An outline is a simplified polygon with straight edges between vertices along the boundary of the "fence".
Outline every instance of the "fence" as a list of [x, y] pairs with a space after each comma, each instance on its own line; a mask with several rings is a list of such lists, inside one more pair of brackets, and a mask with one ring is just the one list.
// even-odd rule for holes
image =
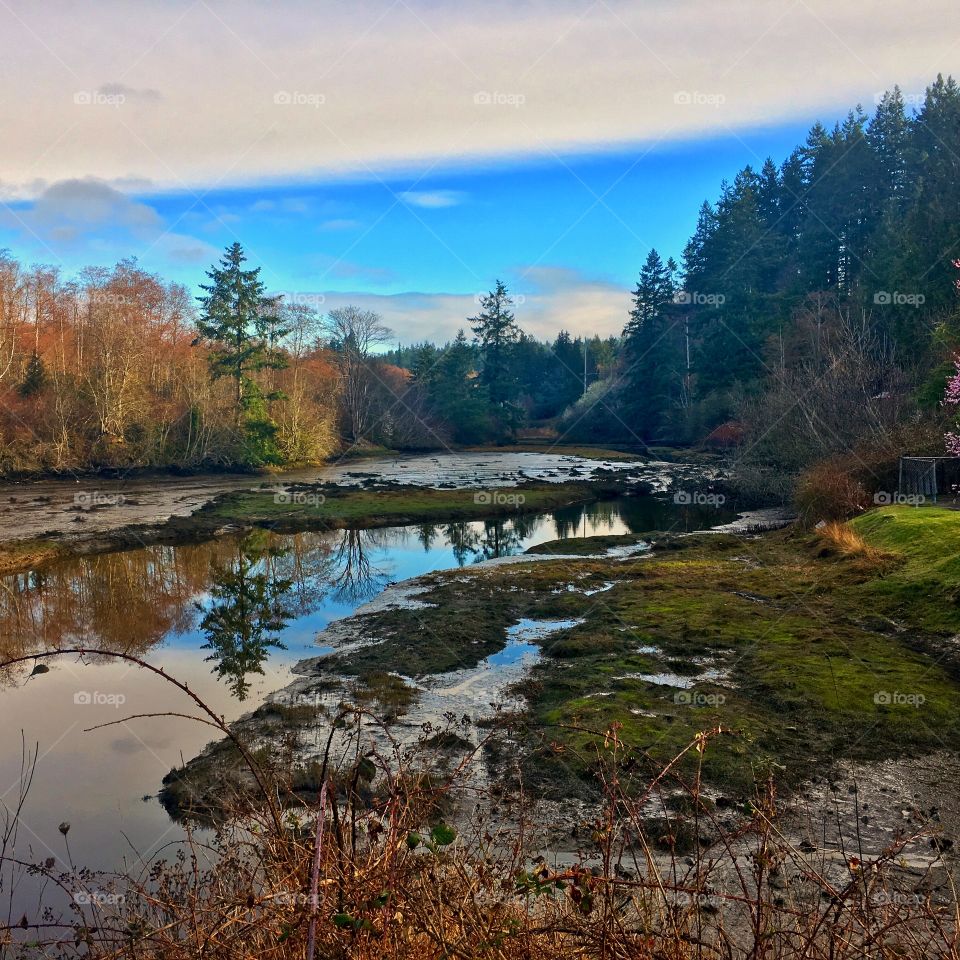
[[960, 457], [911, 457], [903, 456], [900, 460], [898, 492], [902, 495], [913, 496], [920, 495], [935, 502], [939, 496], [956, 497], [960, 491]]

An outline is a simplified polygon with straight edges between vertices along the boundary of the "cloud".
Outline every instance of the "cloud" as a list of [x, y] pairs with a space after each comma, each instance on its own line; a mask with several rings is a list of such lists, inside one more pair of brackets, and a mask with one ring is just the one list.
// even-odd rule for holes
[[[71, 0], [9, 0], [3, 17], [4, 75], [8, 89], [30, 92], [4, 101], [5, 140], [0, 176], [9, 191], [91, 175], [106, 181], [129, 176], [146, 178], [165, 188], [243, 184], [327, 175], [376, 176], [378, 171], [423, 169], [423, 161], [447, 166], [498, 158], [701, 137], [820, 114], [830, 115], [897, 82], [914, 94], [937, 73], [960, 68], [960, 51], [946, 43], [943, 25], [955, 22], [955, 0], [928, 0], [904, 14], [902, 5], [864, 0], [759, 3], [755, 0], [611, 0], [591, 5], [578, 0], [468, 0], [456, 5], [429, 0], [375, 0], [362, 4], [317, 4], [302, 0], [276, 0], [267, 18], [257, 0], [141, 3], [132, 17], [128, 0], [99, 0], [94, 11]], [[77, 103], [76, 91], [95, 91], [103, 95]]]
[[148, 103], [155, 103], [162, 99], [161, 91], [151, 88], [138, 89], [119, 82], [111, 82], [100, 86], [96, 92], [105, 97], [121, 98], [125, 101], [136, 101]]
[[[576, 271], [555, 267], [537, 267], [525, 272], [521, 270], [509, 286], [515, 299], [514, 310], [517, 322], [525, 332], [540, 339], [553, 339], [562, 328], [574, 336], [619, 335], [626, 321], [630, 297], [628, 290], [609, 281], [585, 276]], [[469, 334], [469, 318], [478, 312], [478, 298], [487, 291], [467, 293], [439, 293], [411, 292], [380, 294], [363, 291], [341, 292], [326, 291], [310, 295], [325, 311], [350, 304], [379, 312], [394, 334], [394, 339], [406, 343], [428, 340], [443, 342], [452, 339], [461, 327]]]
[[317, 253], [308, 257], [308, 261], [315, 270], [319, 271], [322, 279], [328, 277], [332, 278], [365, 282], [376, 286], [392, 282], [397, 279], [396, 273], [388, 268], [363, 264], [354, 262], [327, 254]]
[[9, 229], [48, 258], [59, 259], [60, 254], [96, 251], [95, 259], [102, 261], [105, 256], [126, 257], [131, 255], [163, 257], [177, 264], [208, 262], [217, 254], [217, 249], [200, 239], [172, 231], [157, 211], [148, 204], [131, 197], [107, 183], [93, 178], [63, 180], [46, 186], [35, 200], [0, 208], [0, 228]]
[[341, 218], [328, 220], [320, 224], [319, 229], [326, 231], [345, 231], [358, 229], [363, 226], [363, 222], [353, 219]]
[[463, 192], [451, 190], [436, 190], [434, 191], [407, 191], [398, 193], [398, 197], [409, 205], [431, 209], [452, 207], [460, 204], [466, 196]]
[[310, 209], [310, 203], [308, 199], [296, 197], [287, 197], [275, 200], [263, 199], [254, 202], [250, 207], [251, 212], [260, 213], [292, 214], [297, 215], [307, 213]]
[[106, 228], [128, 232], [135, 238], [145, 241], [162, 229], [162, 220], [156, 210], [144, 203], [134, 200], [105, 182], [91, 178], [65, 180], [47, 186], [32, 203], [19, 209], [9, 209], [0, 216], [0, 223], [12, 229], [18, 229], [41, 241], [72, 242], [85, 234]]

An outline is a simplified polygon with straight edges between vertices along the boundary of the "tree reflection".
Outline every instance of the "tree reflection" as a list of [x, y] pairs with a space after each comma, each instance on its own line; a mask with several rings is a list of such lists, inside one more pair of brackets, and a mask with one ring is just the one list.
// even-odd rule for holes
[[210, 586], [211, 602], [207, 605], [195, 604], [204, 614], [199, 626], [207, 639], [202, 648], [214, 651], [205, 659], [216, 663], [214, 670], [220, 680], [226, 678], [228, 686], [239, 701], [245, 700], [250, 688], [247, 676], [253, 673], [264, 674], [263, 665], [271, 648], [286, 649], [278, 637], [294, 613], [285, 601], [294, 581], [276, 576], [268, 561], [283, 552], [261, 534], [250, 535], [238, 544], [238, 555], [235, 561], [214, 569]]
[[495, 519], [481, 522], [464, 522], [446, 525], [445, 532], [459, 566], [494, 558], [513, 555], [521, 550], [525, 539], [536, 529], [540, 518], [519, 516], [511, 519]]
[[389, 536], [385, 531], [348, 529], [342, 531], [340, 542], [333, 554], [332, 574], [330, 580], [332, 594], [337, 600], [355, 603], [365, 600], [382, 590], [388, 582], [389, 574], [373, 565], [370, 555], [370, 548], [383, 545]]

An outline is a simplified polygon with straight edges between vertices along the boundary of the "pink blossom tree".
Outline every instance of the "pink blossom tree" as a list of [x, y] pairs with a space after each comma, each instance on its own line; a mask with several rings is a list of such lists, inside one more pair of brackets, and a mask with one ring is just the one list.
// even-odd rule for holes
[[[954, 357], [955, 372], [947, 381], [943, 402], [944, 406], [951, 407], [955, 410], [960, 410], [960, 353]], [[953, 456], [960, 456], [960, 433], [949, 431], [945, 434], [945, 441], [947, 452]], [[960, 259], [952, 261], [954, 268], [960, 271]], [[960, 277], [954, 280], [956, 289], [960, 293]]]
[[[956, 410], [960, 410], [960, 356], [956, 356], [954, 360], [955, 372], [947, 381], [943, 402], [944, 406], [952, 407]], [[960, 433], [949, 431], [944, 434], [947, 452], [952, 456], [960, 456]]]

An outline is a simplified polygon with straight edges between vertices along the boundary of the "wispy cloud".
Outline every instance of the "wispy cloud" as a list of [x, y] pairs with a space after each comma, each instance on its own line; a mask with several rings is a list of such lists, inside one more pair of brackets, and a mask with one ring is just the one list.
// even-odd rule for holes
[[435, 190], [433, 191], [406, 191], [398, 194], [399, 198], [410, 205], [429, 209], [438, 208], [446, 208], [460, 205], [465, 199], [466, 195], [462, 191], [448, 190]]
[[155, 208], [96, 178], [66, 180], [45, 186], [35, 199], [0, 209], [0, 227], [10, 231], [27, 247], [32, 249], [45, 260], [56, 259], [62, 254], [81, 252], [90, 254], [90, 259], [101, 261], [124, 257], [149, 255], [178, 264], [197, 264], [211, 261], [217, 254], [216, 248], [202, 240], [176, 231], [169, 226]]

